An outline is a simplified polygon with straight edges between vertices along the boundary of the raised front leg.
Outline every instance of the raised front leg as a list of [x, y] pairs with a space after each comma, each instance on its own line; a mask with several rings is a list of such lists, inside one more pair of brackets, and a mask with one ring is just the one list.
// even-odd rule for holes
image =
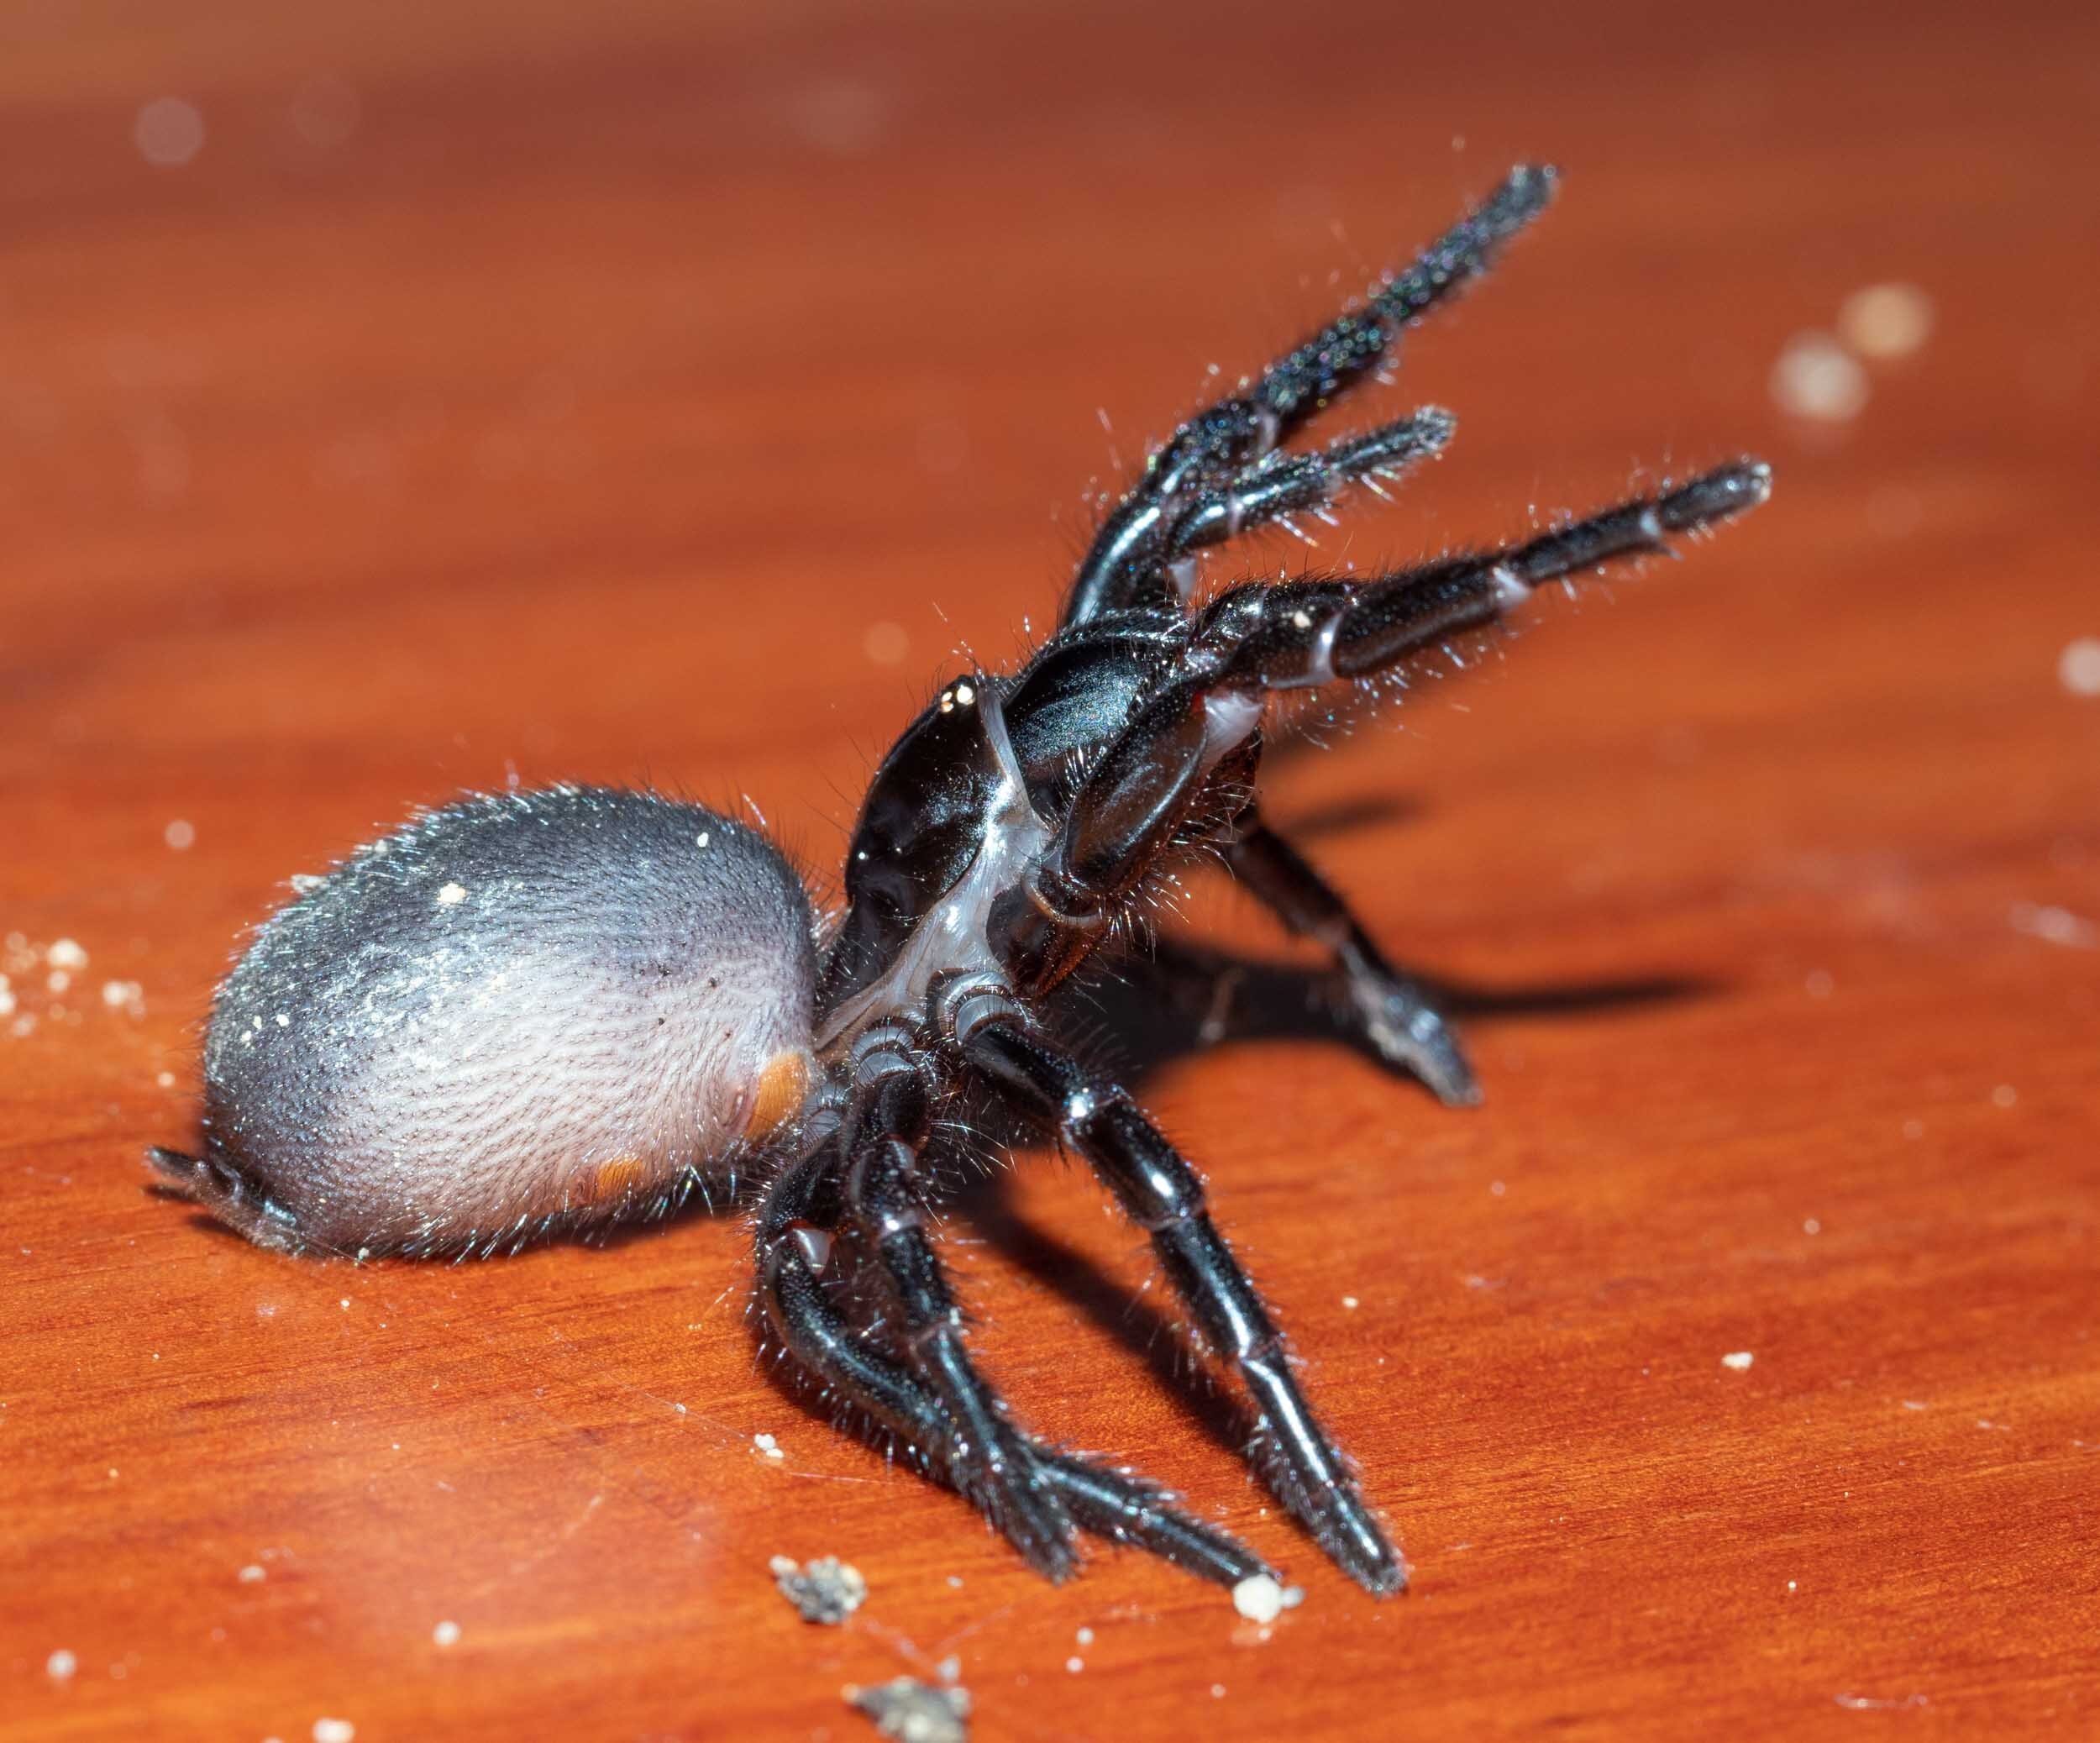
[[1235, 392], [1194, 415], [1147, 461], [1144, 474], [1108, 516], [1074, 576], [1062, 616], [1063, 627], [1131, 607], [1167, 607], [1176, 602], [1168, 576], [1180, 533], [1191, 515], [1302, 425], [1387, 362], [1401, 328], [1489, 267], [1500, 246], [1542, 211], [1554, 192], [1555, 171], [1541, 166], [1518, 166], [1480, 206], [1453, 226], [1405, 270], [1383, 281], [1365, 302], [1309, 338]]

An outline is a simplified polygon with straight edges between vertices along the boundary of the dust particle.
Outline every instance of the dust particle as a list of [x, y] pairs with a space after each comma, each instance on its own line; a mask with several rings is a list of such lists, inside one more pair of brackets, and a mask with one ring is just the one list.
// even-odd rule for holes
[[863, 640], [864, 652], [872, 663], [881, 665], [896, 665], [907, 656], [910, 645], [908, 635], [900, 625], [885, 620], [871, 623], [864, 633]]
[[1724, 1367], [1734, 1372], [1747, 1372], [1752, 1366], [1755, 1360], [1754, 1352], [1748, 1351], [1738, 1351], [1725, 1354], [1720, 1359]]
[[47, 1659], [45, 1667], [47, 1674], [54, 1681], [63, 1682], [71, 1679], [78, 1667], [76, 1656], [69, 1650], [59, 1649], [51, 1652]]
[[774, 1556], [769, 1563], [778, 1588], [806, 1622], [837, 1626], [862, 1605], [869, 1593], [866, 1581], [857, 1567], [834, 1557], [822, 1557], [801, 1565], [787, 1556]]
[[880, 1735], [903, 1743], [966, 1743], [971, 1699], [968, 1691], [960, 1686], [935, 1687], [907, 1677], [900, 1677], [883, 1684], [869, 1687], [849, 1685], [842, 1691], [845, 1700], [872, 1718]]
[[2100, 696], [2100, 638], [2082, 637], [2066, 644], [2060, 656], [2057, 670], [2063, 688], [2072, 695], [2088, 697]]
[[1795, 416], [1829, 423], [1845, 423], [1856, 418], [1865, 407], [1869, 391], [1866, 372], [1857, 360], [1835, 339], [1825, 333], [1805, 332], [1789, 339], [1773, 365], [1769, 384], [1770, 395], [1782, 410]]
[[456, 882], [449, 882], [442, 887], [438, 893], [436, 900], [439, 906], [455, 906], [464, 901], [467, 893], [464, 887]]
[[447, 1619], [436, 1624], [433, 1631], [433, 1642], [440, 1648], [448, 1648], [456, 1644], [460, 1638], [462, 1631], [459, 1624]]
[[1901, 358], [1918, 350], [1929, 336], [1935, 313], [1930, 297], [1915, 285], [1897, 282], [1866, 286], [1846, 297], [1838, 316], [1838, 331], [1851, 349], [1861, 356], [1879, 360]]
[[353, 1722], [339, 1718], [323, 1717], [316, 1719], [312, 1729], [312, 1743], [353, 1743], [355, 1735], [355, 1727]]
[[179, 167], [190, 162], [202, 149], [205, 140], [205, 123], [196, 105], [175, 96], [163, 96], [145, 102], [136, 113], [133, 130], [134, 144], [148, 164], [164, 168]]
[[2062, 907], [2024, 901], [2013, 904], [2008, 920], [2013, 930], [2063, 948], [2083, 949], [2100, 948], [2100, 927]]

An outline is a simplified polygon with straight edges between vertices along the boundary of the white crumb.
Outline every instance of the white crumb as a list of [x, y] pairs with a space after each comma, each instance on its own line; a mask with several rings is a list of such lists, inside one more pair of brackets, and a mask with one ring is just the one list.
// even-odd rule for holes
[[1343, 1295], [1341, 1299], [1341, 1305], [1347, 1310], [1354, 1310], [1360, 1305], [1359, 1298], [1353, 1295]]
[[696, 839], [696, 847], [701, 849], [706, 849], [709, 846], [711, 839], [711, 832], [703, 831], [697, 833]]
[[1863, 411], [1870, 392], [1866, 372], [1858, 361], [1834, 339], [1822, 333], [1803, 332], [1788, 340], [1774, 365], [1769, 381], [1770, 395], [1781, 409], [1795, 416], [1831, 423], [1850, 422]]
[[1930, 333], [1934, 316], [1933, 303], [1926, 293], [1914, 284], [1892, 282], [1866, 286], [1848, 297], [1841, 306], [1837, 322], [1840, 334], [1852, 350], [1862, 356], [1880, 360], [1903, 357], [1920, 349]]
[[192, 824], [186, 819], [176, 818], [168, 822], [164, 830], [164, 839], [168, 848], [177, 852], [186, 850], [193, 845], [196, 838], [196, 832]]
[[1720, 1359], [1723, 1366], [1735, 1372], [1745, 1372], [1751, 1368], [1755, 1360], [1754, 1352], [1748, 1351], [1738, 1351], [1725, 1354]]
[[46, 1674], [55, 1681], [64, 1682], [72, 1677], [77, 1668], [77, 1658], [71, 1651], [59, 1648], [50, 1654], [45, 1663]]
[[433, 1642], [440, 1648], [448, 1648], [459, 1642], [462, 1631], [459, 1624], [447, 1619], [436, 1624], [433, 1631]]
[[59, 939], [50, 945], [45, 953], [46, 963], [53, 969], [75, 970], [86, 968], [89, 960], [87, 953], [75, 941], [69, 937]]
[[126, 1010], [135, 1015], [143, 1015], [143, 986], [137, 981], [109, 980], [104, 983], [102, 989], [102, 1001], [108, 1008]]
[[1075, 1638], [1078, 1644], [1083, 1646], [1089, 1646], [1094, 1643], [1095, 1637], [1095, 1632], [1090, 1627], [1082, 1626], [1076, 1630]]
[[1266, 1574], [1254, 1574], [1240, 1580], [1232, 1588], [1231, 1596], [1235, 1609], [1244, 1618], [1261, 1624], [1273, 1622], [1285, 1607], [1284, 1588], [1273, 1578]]
[[439, 906], [455, 906], [464, 901], [467, 893], [465, 888], [456, 882], [450, 882], [441, 887], [435, 899]]
[[353, 1743], [355, 1735], [355, 1727], [353, 1722], [339, 1718], [323, 1717], [316, 1719], [312, 1729], [312, 1743]]
[[2062, 650], [2058, 661], [2058, 675], [2064, 689], [2074, 696], [2091, 697], [2100, 696], [2100, 637], [2082, 637], [2068, 643]]
[[778, 1461], [785, 1457], [784, 1451], [778, 1446], [775, 1437], [769, 1433], [759, 1433], [752, 1437], [754, 1448], [768, 1459]]
[[295, 894], [304, 895], [320, 886], [326, 879], [323, 875], [308, 874], [292, 874], [288, 880]]
[[1078, 1674], [1084, 1670], [1084, 1660], [1076, 1654], [1068, 1657], [1065, 1662], [1065, 1667], [1068, 1673]]
[[266, 1579], [266, 1570], [260, 1565], [252, 1563], [239, 1568], [237, 1577], [240, 1583], [260, 1583]]

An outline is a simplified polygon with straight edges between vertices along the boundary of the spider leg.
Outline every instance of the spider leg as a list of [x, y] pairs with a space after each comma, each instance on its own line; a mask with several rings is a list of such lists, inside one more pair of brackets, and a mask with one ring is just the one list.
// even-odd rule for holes
[[1352, 1470], [1302, 1394], [1283, 1337], [1258, 1294], [1210, 1218], [1201, 1179], [1119, 1085], [1089, 1073], [1037, 1033], [1011, 1001], [986, 999], [959, 1011], [956, 1037], [974, 1064], [1053, 1126], [1062, 1142], [1087, 1161], [1133, 1221], [1147, 1231], [1163, 1268], [1205, 1338], [1236, 1369], [1256, 1403], [1259, 1421], [1248, 1452], [1284, 1505], [1339, 1566], [1368, 1589], [1382, 1596], [1404, 1589], [1407, 1572], [1399, 1554], [1359, 1495]]
[[1699, 529], [1760, 505], [1770, 494], [1770, 468], [1744, 459], [1654, 495], [1630, 500], [1518, 544], [1368, 579], [1311, 578], [1288, 583], [1248, 583], [1222, 593], [1190, 624], [1181, 668], [1137, 708], [1088, 772], [1070, 804], [1059, 835], [1022, 879], [994, 901], [987, 918], [987, 942], [1016, 990], [1027, 998], [1045, 994], [1096, 946], [1159, 854], [1181, 832], [1209, 775], [1248, 741], [1259, 724], [1265, 692], [1375, 676], [1425, 645], [1492, 622], [1527, 598], [1538, 584], [1608, 560], [1667, 551], [1666, 534]]
[[1666, 534], [1699, 530], [1761, 505], [1770, 495], [1771, 469], [1761, 461], [1743, 459], [1656, 494], [1633, 498], [1516, 544], [1362, 580], [1309, 579], [1290, 583], [1242, 585], [1220, 594], [1193, 626], [1189, 663], [1197, 670], [1209, 669], [1213, 689], [1250, 686], [1271, 691], [1367, 677], [1389, 669], [1411, 653], [1451, 634], [1489, 623], [1529, 598], [1537, 585], [1609, 561], [1669, 552]]
[[1455, 224], [1404, 270], [1383, 280], [1362, 307], [1348, 311], [1273, 364], [1256, 380], [1190, 417], [1147, 461], [1144, 474], [1106, 518], [1076, 573], [1064, 605], [1061, 627], [1131, 607], [1166, 607], [1174, 603], [1166, 572], [1177, 530], [1197, 503], [1383, 364], [1401, 328], [1489, 266], [1500, 245], [1541, 213], [1551, 197], [1557, 177], [1549, 167], [1518, 166], [1481, 206]]
[[[835, 1152], [828, 1144], [792, 1168], [778, 1180], [760, 1214], [757, 1240], [759, 1294], [769, 1321], [783, 1344], [813, 1376], [893, 1432], [925, 1465], [937, 1471], [949, 1468], [956, 1455], [957, 1424], [937, 1398], [912, 1373], [874, 1347], [834, 1307], [822, 1279], [841, 1220], [832, 1175]], [[1155, 1553], [1185, 1571], [1226, 1586], [1274, 1570], [1245, 1546], [1173, 1506], [1168, 1494], [1139, 1478], [1037, 1443], [1032, 1446], [1037, 1470], [1075, 1522], [1094, 1534]]]
[[947, 1451], [951, 1479], [1042, 1573], [1059, 1582], [1076, 1569], [1072, 1521], [1038, 1467], [1032, 1441], [1011, 1421], [1007, 1405], [972, 1362], [964, 1341], [965, 1319], [924, 1222], [928, 1187], [921, 1167], [921, 1148], [932, 1125], [927, 1091], [904, 1031], [882, 1027], [867, 1032], [856, 1045], [856, 1082], [842, 1132], [843, 1214], [864, 1242], [875, 1264], [914, 1372], [937, 1399], [953, 1426]]
[[1262, 524], [1287, 520], [1293, 513], [1322, 511], [1349, 483], [1390, 478], [1407, 465], [1441, 451], [1456, 431], [1456, 417], [1440, 407], [1425, 407], [1404, 419], [1339, 441], [1317, 454], [1295, 454], [1274, 450], [1191, 503], [1167, 541], [1164, 570], [1184, 603], [1195, 585], [1196, 564], [1191, 554], [1200, 547], [1225, 542]]
[[1240, 822], [1240, 835], [1226, 850], [1228, 864], [1236, 877], [1293, 932], [1322, 944], [1333, 955], [1347, 1002], [1344, 1022], [1389, 1067], [1414, 1073], [1447, 1105], [1476, 1105], [1481, 1098], [1478, 1083], [1450, 1024], [1416, 984], [1388, 961], [1340, 893], [1284, 838], [1251, 811]]

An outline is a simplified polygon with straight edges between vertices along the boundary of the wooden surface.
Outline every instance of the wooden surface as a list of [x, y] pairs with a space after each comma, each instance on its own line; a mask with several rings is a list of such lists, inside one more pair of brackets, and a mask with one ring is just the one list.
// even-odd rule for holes
[[[14, 1009], [0, 1026], [6, 1337], [0, 1347], [0, 1736], [305, 1739], [333, 1717], [358, 1738], [871, 1736], [837, 1689], [958, 1656], [981, 1739], [2067, 1735], [2100, 1732], [2100, 707], [2059, 666], [2100, 624], [2092, 522], [2100, 38], [2091, 8], [1619, 8], [1574, 21], [1497, 8], [1028, 12], [417, 3], [13, 8], [0, 22], [0, 909]], [[579, 776], [751, 796], [813, 865], [831, 866], [870, 759], [963, 643], [1003, 659], [1046, 617], [1087, 521], [1079, 493], [1194, 402], [1207, 363], [1253, 363], [1530, 153], [1567, 166], [1562, 207], [1493, 283], [1418, 339], [1382, 410], [1433, 400], [1462, 414], [1452, 457], [1319, 555], [1405, 558], [1612, 495], [1646, 466], [1762, 451], [1779, 470], [1774, 506], [1693, 555], [1536, 613], [1509, 660], [1416, 696], [1405, 715], [1275, 769], [1273, 797], [1400, 955], [1461, 990], [1488, 1105], [1457, 1115], [1315, 1039], [1268, 1039], [1156, 1059], [1143, 1089], [1193, 1152], [1418, 1572], [1414, 1595], [1380, 1606], [1343, 1583], [1242, 1478], [1226, 1406], [1182, 1379], [1142, 1247], [1080, 1173], [1038, 1160], [950, 1229], [989, 1365], [1035, 1424], [1142, 1462], [1287, 1565], [1306, 1602], [1264, 1635], [1210, 1588], [1125, 1555], [1055, 1590], [1029, 1576], [962, 1505], [831, 1432], [754, 1356], [744, 1228], [730, 1215], [477, 1267], [297, 1264], [251, 1250], [146, 1190], [140, 1149], [194, 1133], [197, 1024], [234, 942], [299, 872], [458, 788]], [[1768, 386], [1782, 348], [1877, 282], [1920, 286], [1936, 320], [1846, 421], [1788, 415]], [[850, 1558], [874, 1594], [846, 1630], [805, 1627], [766, 1575], [780, 1552]], [[204, 123], [189, 162], [145, 160], [139, 111], [171, 96]], [[1278, 948], [1236, 898], [1205, 906], [1225, 942]], [[148, 140], [180, 155], [187, 119], [160, 108]], [[54, 993], [49, 947], [87, 953]]]

